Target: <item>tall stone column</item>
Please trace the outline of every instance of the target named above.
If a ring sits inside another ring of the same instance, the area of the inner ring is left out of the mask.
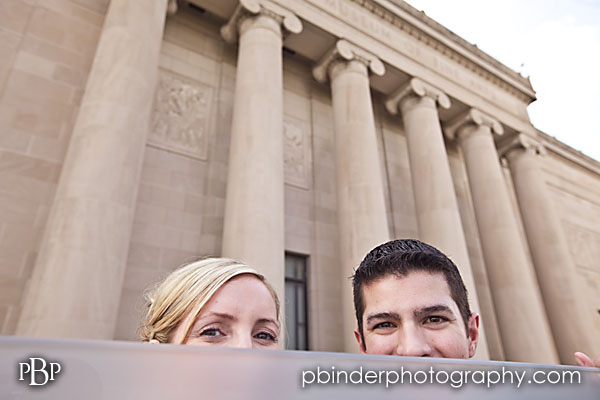
[[[509,194],[502,173],[492,134],[500,135],[504,131],[498,121],[474,109],[470,109],[466,114],[460,116],[447,127],[446,132],[450,138],[457,137],[464,155],[484,257],[488,273],[505,353],[507,360],[542,363],[556,363],[558,359],[552,336],[535,277],[530,265],[525,248],[520,236],[516,217],[511,206]]]
[[[278,293],[280,299],[284,299],[284,216],[283,105],[282,52],[282,27],[289,32],[298,33],[303,29],[300,20],[288,11],[271,6],[267,7],[258,1],[242,0],[228,24],[221,29],[222,36],[231,44],[239,38],[238,57],[230,149],[222,251],[222,255],[246,262],[265,275]]]
[[[109,339],[113,337],[133,220],[138,186],[157,74],[158,60],[168,0],[111,0],[82,102],[72,135],[43,239],[25,299],[17,330],[17,335],[80,338]]]
[[[578,296],[579,291],[575,282],[577,272],[566,244],[566,240],[557,215],[552,206],[538,161],[541,156],[545,155],[545,149],[533,139],[523,134],[519,134],[504,145],[501,151],[508,160],[523,222],[544,302],[560,358],[561,363],[570,364],[574,363],[573,352],[583,351],[589,354],[596,354],[593,344],[598,335],[590,318],[585,318],[583,314],[584,307],[583,302]]]
[[[313,74],[319,82],[325,82],[329,77],[331,85],[336,149],[337,199],[338,207],[339,251],[342,272],[343,292],[342,296],[343,314],[343,335],[345,352],[356,352],[358,347],[352,333],[356,325],[352,296],[352,290],[349,278],[364,256],[374,247],[387,241],[390,237],[384,199],[383,177],[380,166],[370,89],[368,71],[382,76],[385,70],[380,60],[362,49],[344,40],[340,40],[324,57],[313,70]]]
[[[407,137],[410,165],[420,239],[437,247],[450,257],[459,268],[469,294],[472,311],[481,313],[474,279],[455,192],[437,109],[437,105],[446,109],[450,107],[450,100],[446,94],[417,78],[413,78],[404,86],[400,88],[389,97],[385,104],[389,112],[396,115],[400,108]],[[483,327],[493,318],[493,326],[496,326],[493,308],[489,307],[489,311],[482,316],[481,339],[478,344],[477,355],[479,359],[489,359],[488,347]]]

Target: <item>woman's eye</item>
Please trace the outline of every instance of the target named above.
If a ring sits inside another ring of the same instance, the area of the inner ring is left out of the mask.
[[[374,331],[376,329],[381,329],[392,328],[395,326],[390,322],[385,321],[387,322],[382,322],[377,324],[373,327]]]
[[[256,334],[255,337],[257,339],[275,342],[277,339],[274,335],[268,332],[264,332],[264,331]]]
[[[207,336],[214,337],[221,336],[223,335],[221,331],[219,329],[215,328],[209,328],[202,331],[201,330],[200,336]]]

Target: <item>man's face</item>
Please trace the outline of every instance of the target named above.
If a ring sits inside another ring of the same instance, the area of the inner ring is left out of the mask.
[[[468,322],[469,338],[467,335],[461,314],[455,302],[451,297],[449,288],[443,274],[423,271],[414,271],[400,278],[390,274],[363,287],[363,300],[366,308],[362,317],[364,336],[364,344],[357,329],[355,335],[360,345],[362,353],[387,355],[440,357],[445,358],[469,358],[474,355],[478,337],[478,315],[472,314]]]

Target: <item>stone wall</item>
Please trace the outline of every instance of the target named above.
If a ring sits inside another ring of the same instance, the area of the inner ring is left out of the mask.
[[[571,255],[574,261],[578,275],[576,281],[585,299],[584,316],[594,321],[597,332],[600,332],[600,265],[598,261],[600,257],[600,177],[579,165],[565,159],[551,152],[545,161],[544,168],[546,181],[552,201],[559,215]],[[595,348],[600,351],[599,345]]]
[[[159,74],[144,161],[121,301],[118,322],[115,334],[116,339],[135,339],[137,326],[144,309],[143,292],[178,266],[200,256],[219,255],[223,218],[232,94],[234,79],[235,54],[220,39],[217,26],[201,19],[191,11],[184,11],[167,20],[159,64]]]
[[[3,0],[0,4],[0,244],[0,334],[14,334],[27,281],[31,274],[60,173],[64,158],[94,55],[107,6],[108,0],[49,0],[41,2],[29,0]]]

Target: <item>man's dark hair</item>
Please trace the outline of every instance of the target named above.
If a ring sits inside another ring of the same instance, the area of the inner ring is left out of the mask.
[[[375,281],[390,275],[401,278],[413,271],[426,271],[433,274],[442,273],[447,283],[451,296],[457,305],[463,319],[467,336],[469,336],[468,329],[468,321],[471,314],[466,289],[457,267],[444,253],[432,246],[418,240],[410,239],[402,239],[387,242],[371,250],[362,261],[352,277],[354,303],[359,332],[363,345],[365,344],[362,319],[365,309],[363,294],[363,287]]]

